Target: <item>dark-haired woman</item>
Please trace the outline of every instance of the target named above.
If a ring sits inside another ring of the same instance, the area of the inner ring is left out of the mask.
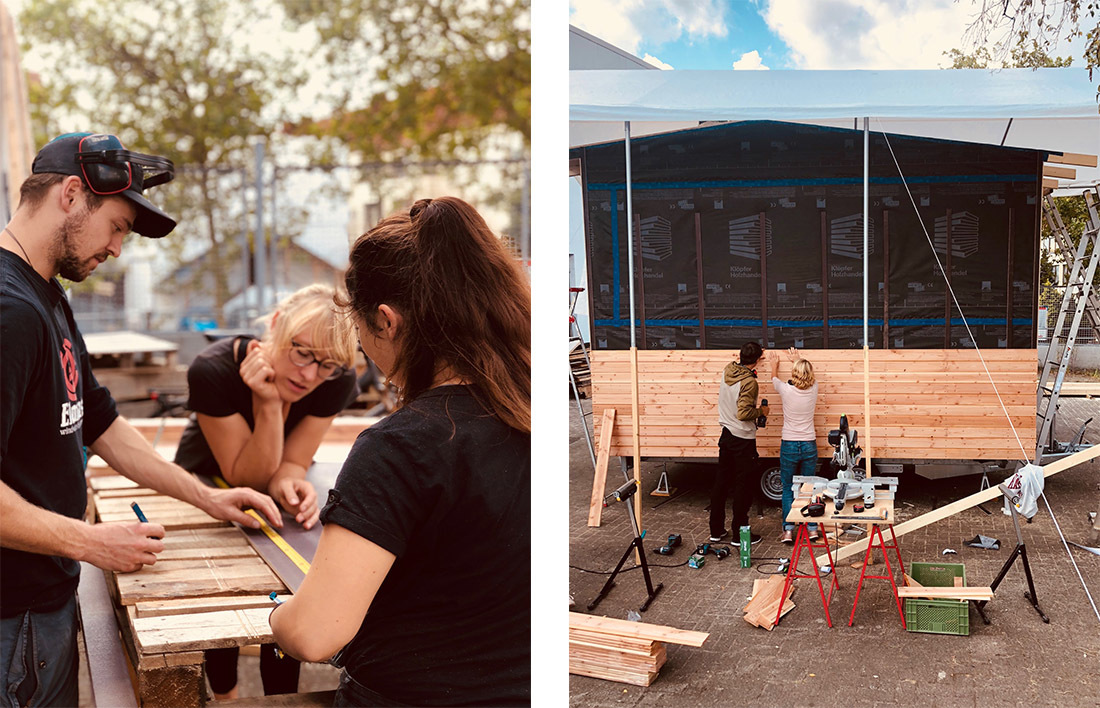
[[[275,639],[286,652],[306,661],[325,661],[340,650],[344,669],[335,705],[525,705],[530,703],[530,292],[526,276],[473,208],[456,197],[417,201],[409,211],[386,218],[357,240],[351,251],[345,304],[358,329],[362,349],[399,388],[401,408],[359,436],[320,515],[324,527],[314,563],[297,593],[270,616]]]

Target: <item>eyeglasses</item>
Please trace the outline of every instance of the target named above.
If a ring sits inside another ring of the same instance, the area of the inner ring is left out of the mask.
[[[306,367],[314,363],[318,363],[318,375],[325,380],[333,380],[343,375],[348,370],[336,361],[329,359],[318,359],[309,348],[292,340],[288,355],[291,362],[298,367]]]
[[[94,194],[103,195],[118,194],[129,189],[141,193],[146,187],[151,187],[171,181],[174,176],[174,164],[165,158],[126,151],[117,137],[112,135],[97,134],[81,138],[76,158],[86,182]]]

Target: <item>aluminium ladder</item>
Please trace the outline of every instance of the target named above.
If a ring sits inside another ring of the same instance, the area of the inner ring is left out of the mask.
[[[1074,254],[1071,272],[1065,288],[1055,327],[1050,337],[1037,390],[1036,410],[1037,424],[1037,442],[1035,463],[1041,465],[1044,452],[1058,453],[1053,437],[1053,430],[1060,392],[1071,358],[1079,326],[1086,310],[1093,301],[1092,285],[1100,258],[1100,216],[1093,194],[1100,196],[1100,186],[1083,193],[1090,218],[1075,250],[1065,250],[1072,245],[1068,233],[1059,218],[1052,199],[1048,196],[1043,203],[1043,211],[1064,252]],[[1071,323],[1062,345],[1062,330],[1071,309],[1073,311]],[[1084,426],[1075,436],[1074,445],[1080,444]],[[1052,376],[1055,383],[1048,387]],[[1057,372],[1052,371],[1057,361]],[[1090,244],[1092,253],[1087,253]]]
[[[581,331],[574,312],[577,300],[584,289],[577,287],[570,287],[569,326],[569,341],[571,349],[574,342],[578,343],[589,371],[591,371],[591,364]],[[569,377],[588,448],[594,469],[597,467],[596,455],[588,422],[588,415],[584,412],[575,374],[571,362],[569,368]]]

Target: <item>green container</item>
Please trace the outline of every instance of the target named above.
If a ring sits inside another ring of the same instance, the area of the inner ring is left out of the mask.
[[[751,567],[751,531],[750,526],[740,526],[739,533],[740,562],[741,568],[747,568]]]
[[[937,599],[905,598],[904,603],[904,611],[907,631],[914,632],[969,636],[969,602],[949,599]],[[965,568],[963,564],[953,563],[918,563],[910,564],[909,575],[917,582],[926,587],[953,587],[955,577],[961,577],[966,586]]]

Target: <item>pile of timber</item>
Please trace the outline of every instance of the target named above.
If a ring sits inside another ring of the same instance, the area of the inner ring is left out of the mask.
[[[785,574],[774,574],[768,578],[754,580],[752,596],[748,604],[743,608],[745,621],[754,626],[761,627],[769,631],[774,628],[786,578]],[[783,604],[783,616],[787,615],[795,606],[790,599],[794,592],[796,581],[792,581]]]
[[[569,364],[581,398],[589,398],[591,395],[591,371],[582,344],[578,341],[572,341],[569,357]]]
[[[569,673],[647,687],[654,681],[667,658],[666,642],[698,647],[709,637],[708,633],[677,629],[670,627],[615,619],[571,612],[569,623]]]

